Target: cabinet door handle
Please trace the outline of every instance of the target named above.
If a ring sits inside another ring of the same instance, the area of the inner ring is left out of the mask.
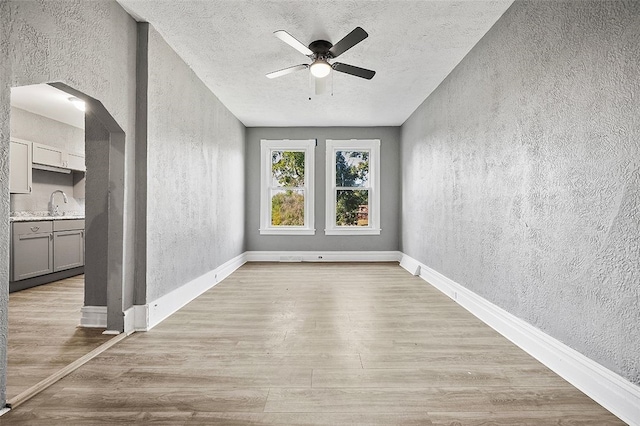
[[[49,237],[52,241],[54,236],[53,234],[54,233],[50,233]]]
[[[36,232],[41,228],[38,226],[33,226],[31,227],[30,228],[32,232]]]

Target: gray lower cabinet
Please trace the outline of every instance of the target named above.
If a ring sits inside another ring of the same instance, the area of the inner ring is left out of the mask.
[[[48,221],[16,222],[12,223],[11,262],[11,281],[18,281],[68,269],[84,266],[84,220],[46,220]]]
[[[65,220],[63,221],[54,221],[54,231],[53,235],[54,251],[54,272],[84,266],[84,220]]]
[[[12,244],[11,257],[12,263],[11,280],[14,281],[22,280],[54,272],[53,259],[53,227],[51,221],[39,221],[35,222],[27,222],[13,223],[12,236]]]

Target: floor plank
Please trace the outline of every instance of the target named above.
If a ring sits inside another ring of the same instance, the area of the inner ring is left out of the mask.
[[[147,333],[136,333],[111,348],[53,386],[0,419],[0,424],[133,424],[140,423],[197,425],[212,424],[237,425],[334,425],[339,424],[372,425],[402,424],[413,425],[485,424],[508,425],[618,425],[624,423],[419,278],[409,275],[396,264],[284,264],[249,263]]]
[[[102,335],[103,329],[95,329],[79,328],[80,314],[84,298],[84,275],[80,275],[10,294],[9,301],[9,322],[7,382],[7,399],[10,399],[91,351],[113,336]]]

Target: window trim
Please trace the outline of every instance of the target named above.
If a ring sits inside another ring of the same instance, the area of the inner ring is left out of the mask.
[[[261,155],[260,186],[261,190],[260,205],[260,235],[315,235],[314,210],[314,183],[315,149],[316,139],[300,140],[291,140],[287,139],[277,140],[271,140],[261,139]],[[305,184],[303,188],[305,195],[304,212],[305,226],[271,226],[271,188],[270,184],[272,171],[271,151],[298,151],[305,152]]]
[[[326,212],[325,235],[380,235],[381,231],[380,224],[380,139],[364,139],[336,140],[326,139],[326,195],[325,208]],[[345,226],[336,226],[335,220],[336,214],[336,155],[336,151],[363,151],[365,150],[370,152],[369,188],[369,212],[368,217],[369,223],[368,227]]]

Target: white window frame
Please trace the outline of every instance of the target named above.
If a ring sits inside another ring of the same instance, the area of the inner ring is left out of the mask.
[[[380,224],[380,139],[355,140],[326,140],[326,220],[325,235],[380,235],[381,231]],[[369,187],[362,187],[369,190],[369,201],[368,226],[336,226],[336,199],[337,195],[336,178],[336,151],[369,151]]]
[[[314,155],[316,143],[316,139],[302,140],[263,140],[261,142],[261,188],[260,211],[260,235],[315,235],[314,212],[314,172],[315,159]],[[305,153],[305,178],[304,187],[298,188],[304,190],[305,199],[304,206],[304,226],[271,226],[271,199],[272,181],[272,151],[297,151]]]

